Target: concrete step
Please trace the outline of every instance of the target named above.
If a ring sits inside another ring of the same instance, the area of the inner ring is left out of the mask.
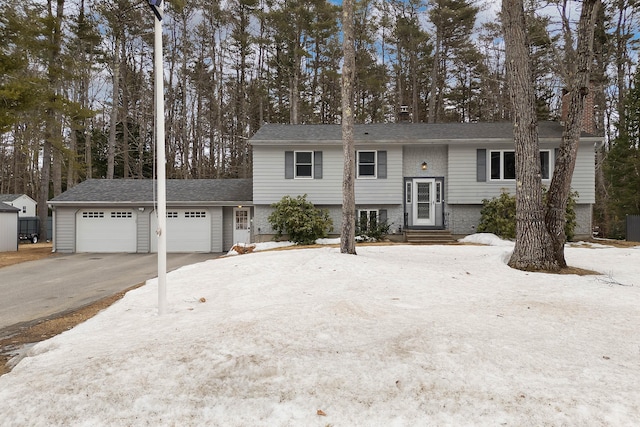
[[[405,234],[407,243],[418,244],[443,244],[454,243],[455,241],[449,230],[405,230]]]

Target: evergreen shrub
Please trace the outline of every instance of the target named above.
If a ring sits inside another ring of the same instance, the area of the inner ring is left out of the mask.
[[[375,217],[368,220],[363,217],[356,221],[356,230],[355,232],[357,240],[369,242],[381,241],[389,232],[390,226],[386,221],[378,221]]]
[[[481,220],[477,230],[479,232],[493,233],[502,238],[509,239],[515,239],[516,229],[516,198],[506,191],[502,191],[501,196],[490,199],[484,199],[481,211]],[[575,228],[577,224],[577,219],[575,210],[578,193],[574,191],[570,193],[567,205],[565,231],[567,241],[571,241],[575,235]],[[543,188],[543,198],[546,203],[546,188]]]
[[[312,203],[306,200],[307,194],[301,196],[299,195],[294,198],[290,196],[285,196],[278,202],[271,205],[275,210],[269,215],[268,220],[276,233],[273,240],[278,240],[285,234],[289,235],[289,240],[299,245],[311,244],[315,243],[316,239],[327,237],[328,233],[333,230],[333,222],[329,215],[328,210],[316,208]]]

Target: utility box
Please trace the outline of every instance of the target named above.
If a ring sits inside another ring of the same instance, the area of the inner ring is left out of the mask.
[[[18,236],[20,241],[29,241],[32,243],[37,243],[39,240],[39,232],[40,222],[39,217],[21,217],[19,219]]]
[[[640,242],[640,215],[626,215],[626,241]]]

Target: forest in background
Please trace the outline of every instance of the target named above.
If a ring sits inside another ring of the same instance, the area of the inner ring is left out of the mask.
[[[146,0],[99,2],[92,0],[4,0],[0,6],[0,193],[27,193],[41,204],[88,178],[152,178],[154,173],[153,15]],[[165,121],[168,178],[227,178],[251,176],[251,149],[247,142],[262,123],[340,123],[342,48],[340,6],[325,0],[232,0],[217,2],[176,0],[165,2],[164,39]],[[463,0],[356,0],[355,21],[356,76],[353,90],[355,123],[395,122],[402,106],[407,106],[413,122],[480,122],[512,120],[505,79],[504,46],[495,2]],[[596,223],[606,236],[621,237],[625,214],[640,214],[640,77],[636,74],[638,7],[633,0],[607,1],[597,24],[592,80],[596,107],[596,127],[606,143],[598,154]],[[565,76],[563,45],[571,42],[571,29],[579,17],[580,2],[564,0],[528,1],[526,14],[539,120],[558,120]]]

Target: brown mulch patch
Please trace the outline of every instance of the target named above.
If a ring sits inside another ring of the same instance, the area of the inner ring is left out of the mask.
[[[23,243],[18,246],[18,251],[0,252],[0,268],[23,262],[36,260],[48,257],[52,255],[52,243],[38,243],[34,244],[28,243]]]

